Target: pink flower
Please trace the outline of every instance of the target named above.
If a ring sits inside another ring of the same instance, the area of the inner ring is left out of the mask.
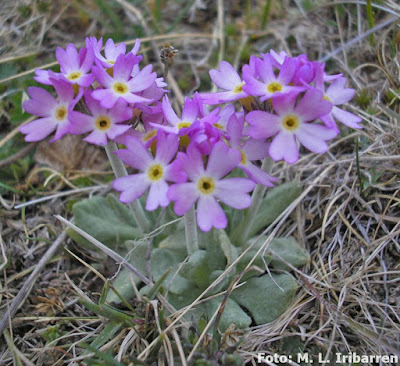
[[[237,209],[243,209],[249,207],[251,203],[251,198],[248,193],[254,189],[255,183],[248,179],[244,178],[230,178],[222,179],[234,169],[240,163],[240,152],[228,148],[224,142],[221,141],[214,145],[208,159],[207,167],[204,168],[203,157],[194,145],[189,146],[186,154],[179,152],[177,160],[182,163],[182,167],[191,182],[175,184],[170,187],[168,191],[168,198],[175,202],[174,210],[177,215],[182,215],[189,211],[197,200],[197,221],[201,230],[208,231],[213,227],[221,229],[227,227],[227,218],[217,199],[230,206]]]
[[[59,47],[56,50],[56,57],[60,65],[61,76],[67,81],[72,84],[76,84],[83,87],[87,87],[91,85],[94,80],[94,75],[89,74],[93,64],[94,58],[93,50],[90,48],[84,48],[80,49],[79,54],[74,44],[69,44],[65,50]]]
[[[234,114],[229,118],[227,139],[229,139],[229,143],[232,148],[240,152],[241,156],[241,159],[238,166],[245,171],[248,176],[256,183],[259,183],[269,187],[273,187],[273,184],[277,179],[273,177],[255,165],[250,162],[264,159],[267,155],[268,143],[264,141],[251,138],[243,141],[243,132],[244,124],[243,120],[239,120],[235,114]]]
[[[297,62],[287,56],[281,67],[278,75],[276,77],[274,70],[272,57],[268,54],[265,54],[263,60],[259,59],[255,59],[255,69],[259,79],[255,79],[253,68],[246,64],[243,68],[243,78],[246,83],[243,87],[243,89],[247,94],[260,97],[260,101],[264,101],[273,97],[294,92],[299,93],[305,90],[305,87],[295,86],[289,85],[297,70]]]
[[[89,110],[92,115],[83,114],[79,112],[73,111],[70,114],[70,119],[73,125],[71,129],[71,133],[76,134],[80,134],[92,131],[84,140],[93,144],[105,146],[107,143],[107,138],[113,140],[118,136],[122,134],[132,127],[128,125],[120,125],[119,123],[126,121],[132,118],[133,113],[132,108],[127,107],[126,103],[121,99],[109,110],[102,107],[99,102],[92,98],[90,90],[86,90],[85,95],[86,104]]]
[[[123,54],[124,56],[126,53],[126,44],[122,42],[116,46],[114,42],[111,38],[107,40],[104,48],[104,52],[105,56],[101,55],[102,41],[102,37],[99,41],[94,37],[87,37],[86,40],[86,44],[88,48],[90,47],[93,49],[96,60],[99,61],[102,66],[106,68],[112,68],[114,65],[119,55]],[[140,41],[141,40],[137,39],[133,48],[130,52],[135,56],[135,63],[139,63],[143,56],[136,56],[138,51],[140,47]]]
[[[252,111],[246,117],[247,122],[251,125],[249,133],[253,138],[260,139],[274,137],[269,148],[269,154],[275,161],[283,159],[288,163],[291,164],[297,161],[299,156],[298,141],[309,150],[318,153],[322,153],[328,151],[328,146],[325,141],[331,139],[337,135],[336,131],[321,125],[309,122],[328,114],[331,110],[332,106],[330,102],[323,100],[323,93],[315,89],[306,92],[304,96],[296,103],[297,97],[297,93],[293,93],[277,97],[273,99],[273,107],[277,114],[273,114],[261,111]]]
[[[327,89],[325,92],[324,76],[323,67],[318,70],[315,82],[315,87],[324,93],[324,99],[332,103],[333,105],[332,111],[328,114],[319,118],[324,122],[326,126],[333,129],[338,132],[340,132],[336,124],[335,118],[350,128],[359,129],[363,128],[359,124],[362,120],[361,118],[351,113],[337,107],[351,100],[354,96],[356,92],[355,89],[350,88],[346,88],[346,78],[342,77],[336,78]]]
[[[152,85],[156,78],[156,74],[152,70],[151,64],[145,67],[132,78],[131,75],[135,62],[135,55],[129,52],[126,56],[122,54],[118,56],[113,69],[113,76],[111,76],[100,66],[93,67],[93,73],[96,77],[97,81],[105,88],[95,90],[92,94],[93,98],[100,101],[101,105],[105,108],[112,108],[119,98],[124,100],[128,103],[134,103],[149,102],[152,100],[137,95],[138,92],[141,92]]]
[[[179,143],[176,135],[167,135],[159,131],[157,137],[157,143],[156,154],[154,158],[152,156],[140,141],[133,137],[126,137],[126,143],[127,149],[117,151],[117,154],[123,162],[140,171],[140,173],[116,179],[113,188],[121,192],[120,201],[124,203],[128,203],[133,201],[140,197],[149,189],[146,205],[146,209],[150,211],[157,209],[159,206],[166,207],[170,201],[167,196],[168,186],[167,181],[172,182],[182,182],[186,181],[186,174],[182,171],[180,161],[175,161],[170,164],[176,153]]]
[[[162,103],[162,108],[166,119],[170,126],[166,126],[152,123],[150,123],[153,127],[161,129],[169,133],[178,134],[182,135],[187,133],[188,129],[194,122],[198,120],[199,114],[200,113],[199,108],[198,102],[194,99],[186,98],[184,104],[182,111],[181,118],[177,116],[171,105],[167,96],[164,96]]]
[[[58,80],[59,78],[59,74],[57,74],[51,70],[47,70],[37,69],[35,71],[35,75],[33,78],[33,79],[42,84],[47,85],[53,85],[52,79],[54,79]]]
[[[232,65],[225,61],[221,61],[219,65],[219,70],[211,69],[209,72],[211,78],[215,85],[225,90],[224,92],[212,93],[202,93],[199,95],[205,104],[209,104],[213,105],[228,102],[234,101],[248,96],[248,94],[242,90],[245,83],[240,77]]]
[[[51,134],[56,129],[55,137],[50,142],[58,140],[70,131],[71,127],[71,123],[69,117],[70,113],[80,98],[81,94],[74,99],[74,94],[72,86],[68,83],[62,80],[53,80],[52,81],[59,98],[59,102],[48,92],[42,88],[34,87],[28,87],[28,93],[31,99],[23,102],[22,106],[28,113],[42,117],[18,128],[21,133],[26,134],[25,141],[29,142],[42,140]]]

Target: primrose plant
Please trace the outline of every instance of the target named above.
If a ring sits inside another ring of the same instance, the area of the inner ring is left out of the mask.
[[[221,90],[215,93],[197,93],[185,98],[181,111],[174,111],[165,80],[154,73],[151,65],[141,66],[142,56],[138,55],[140,41],[128,52],[124,43],[115,45],[112,39],[107,40],[103,51],[103,41],[91,37],[86,39],[86,46],[79,50],[72,44],[56,50],[56,57],[60,66],[60,71],[36,70],[35,80],[54,89],[56,97],[45,89],[33,86],[28,89],[29,99],[23,103],[23,109],[39,118],[19,128],[27,141],[40,141],[53,134],[50,142],[58,140],[67,134],[82,135],[88,143],[104,146],[116,177],[112,185],[119,193],[119,201],[111,194],[107,198],[95,197],[75,204],[73,209],[75,224],[110,247],[117,247],[137,269],[154,281],[159,281],[168,301],[177,309],[187,306],[205,290],[211,299],[200,303],[188,314],[198,320],[201,316],[212,317],[224,298],[224,312],[218,325],[223,332],[232,324],[241,327],[273,321],[288,308],[298,286],[289,270],[307,263],[309,256],[293,237],[274,238],[266,250],[260,250],[266,236],[256,236],[281,214],[300,193],[299,182],[279,183],[271,174],[274,161],[283,161],[293,165],[299,158],[301,146],[314,153],[322,154],[328,150],[328,142],[338,134],[340,123],[352,128],[361,128],[359,117],[340,108],[355,95],[355,90],[346,87],[346,79],[342,74],[327,75],[324,63],[309,60],[306,55],[291,57],[286,53],[273,51],[250,58],[239,73],[225,60],[209,72],[212,82]],[[114,285],[125,298],[134,295],[131,274],[122,270],[114,281]],[[240,274],[241,286],[232,291],[230,284]],[[151,289],[134,279],[144,295]],[[84,244],[84,239],[71,232],[71,237]],[[108,301],[119,301],[111,292]],[[229,289],[228,297],[221,291]]]

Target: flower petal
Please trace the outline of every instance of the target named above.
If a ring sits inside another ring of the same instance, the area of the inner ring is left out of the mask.
[[[170,164],[169,163],[175,155],[177,151],[179,144],[179,140],[177,135],[171,134],[165,134],[163,131],[159,130],[156,138],[157,140],[156,159],[166,164]]]
[[[182,114],[182,121],[187,122],[194,122],[196,119],[199,113],[198,104],[196,100],[192,100],[189,98],[185,98],[184,107],[183,105]]]
[[[298,95],[297,91],[283,95],[280,95],[273,98],[273,106],[279,116],[283,116],[292,113],[295,107],[296,102]]]
[[[123,149],[115,152],[122,161],[126,164],[138,170],[145,171],[147,167],[153,160],[150,154],[139,140],[131,136],[127,136],[125,140],[126,145],[127,149]]]
[[[119,98],[119,97],[114,94],[111,90],[107,89],[97,89],[92,92],[92,97],[100,102],[100,105],[104,108],[108,109],[113,107]]]
[[[295,109],[295,113],[296,113],[302,117],[303,121],[311,121],[316,119],[327,114],[331,111],[332,107],[331,103],[323,100],[323,93],[319,90],[313,89],[306,92],[304,96],[299,101]]]
[[[191,181],[196,181],[200,176],[204,174],[204,164],[203,159],[201,154],[193,144],[189,145],[185,154],[181,152],[178,153],[177,158],[182,163],[182,167],[188,176]]]
[[[236,149],[240,148],[241,144],[242,133],[244,124],[243,121],[240,121],[235,114],[232,114],[228,122],[227,129],[228,136],[230,139],[230,146]]]
[[[51,116],[46,118],[41,118],[19,127],[19,131],[24,134],[26,134],[25,141],[29,142],[38,141],[42,140],[52,133],[56,128],[57,124]]]
[[[120,54],[116,60],[113,70],[113,74],[114,80],[122,81],[124,82],[128,81],[129,78],[132,72],[134,55],[130,53],[126,56],[124,54]]]
[[[253,181],[268,187],[272,187],[274,186],[273,181],[274,183],[277,179],[264,171],[260,168],[253,164],[248,162],[246,165],[242,165],[240,166]]]
[[[211,196],[200,196],[197,206],[197,219],[198,225],[202,231],[208,232],[212,227],[219,229],[224,229],[227,225],[227,219],[224,212],[220,206],[215,199]]]
[[[108,137],[108,138],[113,140],[117,137],[123,134],[133,127],[129,126],[131,125],[122,125],[114,123],[113,123],[109,130],[108,129],[106,133]]]
[[[152,211],[158,208],[159,206],[164,207],[169,206],[167,205],[171,202],[170,201],[167,196],[168,189],[168,185],[164,180],[160,180],[160,181],[151,184],[149,192],[146,203],[146,210],[151,211]]]
[[[125,101],[121,98],[120,98],[113,107],[108,113],[111,118],[112,118],[113,122],[121,122],[126,121],[131,119],[133,115],[133,109],[128,107]]]
[[[131,92],[139,92],[144,90],[150,87],[156,79],[158,75],[154,72],[152,72],[152,65],[148,65],[145,67],[136,75],[128,82],[129,88]],[[129,54],[132,55],[134,54]]]
[[[171,185],[168,191],[167,196],[170,200],[175,202],[174,208],[174,212],[178,215],[182,215],[189,211],[192,207],[199,196],[195,183],[189,182],[190,183],[175,184]]]
[[[167,96],[165,96],[162,101],[162,108],[164,113],[167,120],[171,125],[175,126],[181,121],[176,114],[171,105]]]
[[[56,107],[58,104],[57,100],[47,91],[44,89],[37,87],[29,87],[27,90],[29,95],[31,99],[38,103],[42,104],[44,108],[50,110]],[[30,113],[28,110],[26,112]]]
[[[210,154],[207,166],[206,173],[207,174],[216,179],[220,179],[232,171],[236,167],[237,167],[241,159],[240,152],[236,150],[228,148],[228,146],[223,142],[221,141],[215,144]]]
[[[299,152],[294,134],[287,134],[283,132],[279,132],[275,137],[271,143],[269,150],[269,154],[273,160],[278,161],[284,159],[288,164],[292,164],[297,161],[299,156]]]
[[[145,174],[134,174],[136,175],[131,175],[124,177],[119,178],[114,181],[113,186],[115,190],[122,192],[119,198],[121,202],[125,203],[129,203],[134,201],[138,198],[143,195],[148,188],[150,184],[146,179]]]
[[[260,160],[264,159],[267,156],[268,152],[268,148],[269,144],[266,141],[262,140],[258,140],[251,138],[249,138],[243,145],[241,150],[245,153],[247,160],[251,161]]]
[[[296,72],[297,66],[297,61],[289,57],[286,57],[285,60],[282,65],[277,79],[282,83],[284,84],[288,84],[292,79]]]
[[[323,153],[328,150],[328,146],[325,141],[321,137],[316,134],[317,131],[312,129],[318,126],[310,124],[304,124],[296,133],[296,135],[301,144],[311,151],[317,153]],[[329,131],[333,131],[323,126],[319,126],[321,131],[324,128]]]
[[[236,71],[231,64],[226,61],[221,61],[219,65],[219,70],[211,69],[209,72],[210,77],[214,84],[223,89],[228,90],[232,90],[242,82],[240,77]]]
[[[96,79],[102,86],[107,88],[111,88],[114,82],[114,79],[104,70],[102,66],[96,66],[92,68],[92,72]]]
[[[252,191],[255,187],[255,183],[249,179],[243,178],[228,178],[217,182],[216,187],[215,196],[223,202],[229,206],[238,209],[243,209],[249,207],[251,204],[251,198],[248,193]]]
[[[96,129],[95,129],[85,138],[83,140],[93,144],[103,146],[107,145],[107,136],[105,132],[104,131],[100,131]]]
[[[358,123],[362,122],[362,118],[359,117],[349,112],[343,110],[337,107],[333,107],[332,112],[335,118],[336,118],[341,122],[347,126],[356,129],[360,129],[363,127]]]
[[[250,136],[256,139],[263,139],[268,138],[273,136],[279,132],[281,128],[281,118],[273,114],[267,112],[261,111],[252,111],[246,115],[246,120],[251,126],[249,132]]]
[[[179,183],[183,183],[187,181],[187,176],[182,167],[182,163],[178,160],[174,160],[172,163],[165,168],[165,180],[171,182]]]

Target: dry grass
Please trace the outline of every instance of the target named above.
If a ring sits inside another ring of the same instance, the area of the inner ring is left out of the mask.
[[[396,1],[386,1],[376,12],[375,25],[388,24],[375,35],[374,46],[370,45],[364,2],[347,1],[337,2],[327,1],[311,10],[304,7],[302,2],[285,0],[275,3],[271,10],[271,18],[265,30],[259,27],[263,1],[249,1],[255,10],[250,16],[246,9],[247,2],[195,1],[185,17],[167,38],[153,30],[156,17],[151,11],[157,2],[149,1],[136,7],[126,1],[120,0],[111,3],[126,33],[130,26],[140,27],[147,42],[144,46],[144,58],[157,64],[155,54],[166,39],[179,49],[179,57],[170,73],[169,83],[177,100],[206,85],[207,71],[223,58],[239,66],[248,53],[266,52],[270,48],[287,50],[293,54],[306,53],[313,60],[329,55],[328,66],[330,72],[344,72],[350,83],[360,91],[359,104],[353,103],[349,109],[364,118],[364,129],[356,132],[347,130],[333,143],[329,153],[319,156],[307,154],[294,166],[278,164],[273,170],[281,183],[297,178],[304,183],[304,194],[268,230],[270,237],[292,235],[311,253],[311,263],[295,274],[301,286],[294,303],[277,321],[241,332],[233,331],[222,338],[225,349],[242,339],[236,351],[251,364],[256,364],[256,352],[279,353],[288,339],[295,340],[310,354],[321,352],[327,359],[337,352],[364,354],[400,354],[400,247],[399,243],[400,165],[400,79],[399,56],[400,36],[397,20],[400,16],[400,7]],[[8,312],[24,285],[28,298],[12,319],[0,343],[0,365],[22,364],[44,365],[79,364],[91,352],[84,353],[81,343],[107,329],[106,316],[96,314],[78,301],[78,295],[90,303],[97,303],[104,284],[117,270],[112,260],[99,262],[95,255],[78,247],[68,239],[69,252],[61,252],[38,269],[37,264],[63,227],[53,216],[71,217],[66,207],[70,199],[79,199],[88,193],[105,194],[109,189],[98,177],[105,169],[95,166],[99,172],[89,173],[94,188],[75,188],[76,168],[55,161],[52,170],[63,167],[44,188],[44,180],[35,167],[30,171],[31,183],[49,200],[20,207],[22,197],[9,192],[0,197],[0,268],[2,275],[0,286],[0,313]],[[99,21],[104,17],[94,1],[72,2],[53,1],[44,13],[40,11],[39,2],[4,1],[0,7],[1,64],[12,64],[34,54],[36,68],[49,63],[48,55],[58,46],[82,41],[85,35],[112,32],[112,23]],[[141,320],[131,326],[116,328],[114,336],[99,349],[103,352],[113,350],[117,353],[116,361],[129,365],[135,358],[161,365],[186,364],[196,353],[196,349],[186,347],[185,338],[191,325],[182,321],[182,310],[168,318],[165,324],[159,323],[160,301],[143,302],[139,297],[132,305]],[[173,23],[180,8],[175,2],[164,2],[161,27],[165,30]],[[15,137],[15,129],[6,122],[0,147]],[[17,74],[3,77],[3,83],[19,80],[28,72],[21,64]],[[205,333],[198,341],[199,351],[206,349],[210,337]],[[30,14],[22,14],[21,6],[29,6]],[[51,163],[51,156],[42,157],[41,162]],[[5,122],[8,112],[5,108],[0,114]],[[32,289],[28,279],[29,275],[36,280]],[[136,35],[125,36],[133,42]],[[359,141],[358,163],[356,141]],[[7,98],[7,90],[0,97]]]

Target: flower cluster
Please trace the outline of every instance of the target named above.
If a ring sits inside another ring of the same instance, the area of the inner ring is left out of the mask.
[[[157,78],[150,65],[140,68],[139,42],[127,53],[125,44],[116,45],[109,38],[102,53],[103,41],[91,37],[86,39],[86,46],[78,51],[73,44],[57,49],[56,57],[60,65],[60,72],[37,70],[35,79],[42,84],[53,86],[58,96],[57,100],[45,89],[34,87],[27,89],[31,99],[22,104],[26,111],[41,118],[19,128],[27,141],[38,141],[55,132],[52,142],[67,134],[87,134],[84,140],[97,145],[107,145],[109,139],[126,146],[115,153],[126,164],[134,169],[134,174],[114,180],[114,188],[121,192],[120,200],[128,204],[147,193],[146,210],[153,210],[173,203],[176,215],[185,215],[197,202],[197,222],[202,231],[227,227],[227,219],[219,201],[236,209],[244,209],[251,205],[250,194],[257,183],[271,188],[276,179],[260,168],[260,161],[270,157],[273,161],[285,160],[289,165],[298,161],[300,144],[312,152],[321,153],[328,151],[327,141],[338,135],[337,121],[353,128],[361,128],[359,117],[339,108],[354,96],[355,90],[346,87],[346,79],[341,75],[326,75],[323,63],[311,61],[304,55],[294,57],[272,51],[259,57],[252,56],[239,75],[229,62],[222,61],[217,70],[210,70],[210,78],[222,91],[214,93],[197,93],[191,98],[186,98],[180,114],[175,112],[167,95],[163,78]]]

